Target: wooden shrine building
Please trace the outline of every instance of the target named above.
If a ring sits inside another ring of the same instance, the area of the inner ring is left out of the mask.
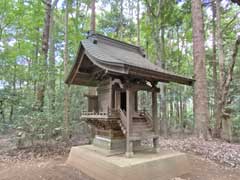
[[[193,83],[193,79],[177,75],[168,71],[164,70],[153,64],[147,59],[143,49],[137,46],[123,42],[98,34],[89,33],[86,40],[81,41],[75,62],[66,81],[67,84],[87,86],[96,88],[96,93],[92,93],[88,95],[88,111],[81,114],[81,118],[85,119],[95,127],[95,136],[93,144],[99,147],[112,151],[116,151],[121,150],[126,152],[127,157],[132,157],[136,145],[140,145],[141,140],[146,139],[152,139],[154,148],[157,152],[159,149],[158,145],[159,133],[159,121],[157,118],[157,93],[161,90],[156,86],[158,82],[173,82],[191,86]],[[138,108],[137,95],[140,90],[151,92],[152,105],[151,112]]]

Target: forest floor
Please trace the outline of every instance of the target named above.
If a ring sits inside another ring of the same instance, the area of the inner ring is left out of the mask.
[[[42,150],[40,152],[35,149],[30,149],[16,150],[12,140],[12,136],[2,135],[0,138],[0,180],[69,180],[91,180],[91,179],[77,170],[65,164],[68,153],[69,148],[61,149],[63,147],[58,145],[58,149]],[[226,163],[215,160],[217,159],[210,160],[209,156],[199,153],[200,151],[196,150],[199,147],[195,147],[195,152],[190,152],[188,147],[192,147],[201,142],[196,143],[195,139],[190,138],[188,141],[184,140],[170,139],[167,140],[161,139],[161,146],[166,149],[179,149],[175,147],[184,146],[179,150],[183,150],[188,153],[191,166],[191,173],[186,175],[182,177],[175,178],[174,180],[239,180],[240,174],[240,169],[237,167],[233,167]],[[214,148],[220,142],[211,141],[213,142],[207,145],[201,144],[205,147],[213,144]],[[191,142],[189,141],[194,140],[194,143],[189,143],[192,144],[188,146],[186,142]],[[206,151],[209,153],[209,150]]]

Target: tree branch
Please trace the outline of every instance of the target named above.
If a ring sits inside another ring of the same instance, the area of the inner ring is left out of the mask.
[[[240,0],[230,0],[234,3],[237,3],[240,7]]]
[[[236,14],[232,19],[232,20],[227,23],[223,29],[222,32],[224,32],[228,27],[230,25],[237,19],[239,14],[240,14],[240,12],[236,13]]]
[[[151,6],[148,0],[145,0],[146,6],[147,4],[147,9],[149,10],[152,15],[152,16],[156,18],[158,16],[153,12],[152,5]]]
[[[232,57],[232,61],[230,65],[229,66],[228,70],[227,77],[224,82],[223,84],[222,99],[224,105],[226,104],[227,94],[228,96],[230,84],[232,80],[234,67],[235,65],[238,52],[240,44],[240,34],[237,38],[237,39],[234,46]]]
[[[55,0],[52,4],[52,9],[54,9],[56,7],[59,0]]]

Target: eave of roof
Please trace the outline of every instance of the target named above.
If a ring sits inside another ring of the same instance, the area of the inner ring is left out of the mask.
[[[97,34],[93,34],[89,39],[81,41],[77,56],[74,64],[65,82],[71,84],[74,73],[79,70],[77,68],[80,62],[80,58],[83,54],[87,56],[92,63],[101,68],[109,72],[109,74],[114,73],[121,75],[134,75],[138,76],[142,78],[150,77],[156,81],[169,82],[173,82],[187,85],[191,85],[194,83],[194,79],[178,75],[170,72],[166,70],[160,68],[156,65],[152,64],[145,58],[143,53],[140,47],[133,45],[104,36]],[[120,51],[120,55],[116,53]],[[96,42],[92,41],[96,40]]]

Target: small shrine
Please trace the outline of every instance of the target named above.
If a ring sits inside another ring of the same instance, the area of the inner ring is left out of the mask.
[[[153,148],[157,153],[159,150],[159,121],[157,118],[157,95],[160,90],[156,85],[159,81],[164,83],[173,82],[191,86],[193,83],[193,79],[181,76],[162,69],[158,66],[151,63],[146,57],[144,50],[140,47],[120,41],[98,34],[89,33],[87,39],[81,41],[75,62],[66,81],[67,84],[81,85],[95,88],[95,91],[87,95],[88,99],[88,111],[82,112],[81,117],[93,126],[95,130],[95,136],[93,143],[95,146],[109,150],[111,152],[124,151],[127,157],[132,157],[135,149],[141,146],[141,140],[148,139],[152,139],[153,143]],[[148,91],[151,95],[151,113],[143,109],[139,109],[138,104],[138,91]]]

